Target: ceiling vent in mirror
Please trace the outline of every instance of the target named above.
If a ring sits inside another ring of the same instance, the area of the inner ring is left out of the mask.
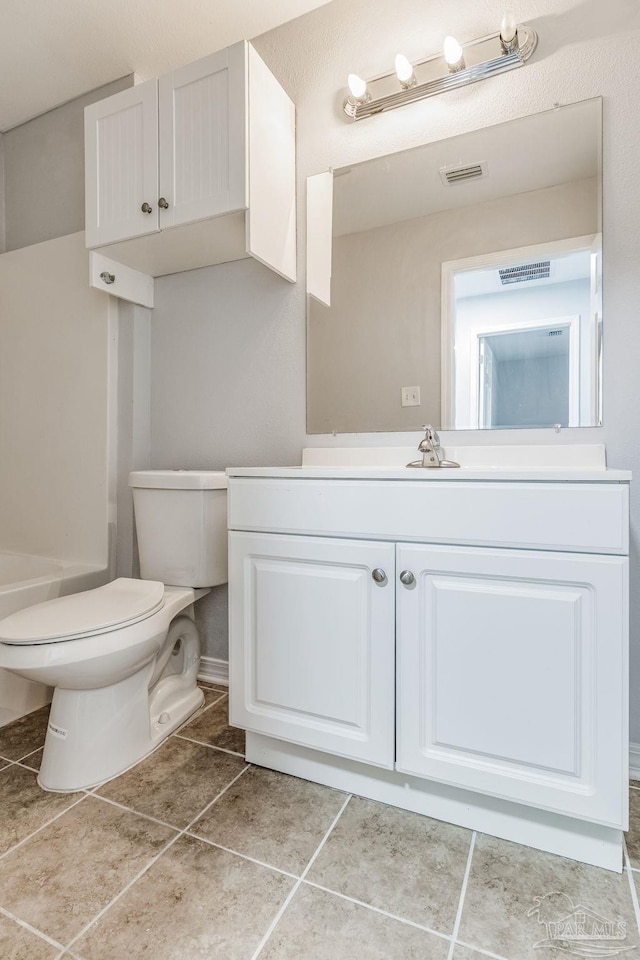
[[[508,268],[501,269],[498,271],[500,279],[502,285],[517,283],[534,280],[545,279],[550,278],[550,261],[547,260]]]
[[[450,186],[461,182],[478,179],[487,175],[487,161],[482,162],[448,167],[444,167],[439,170],[440,177],[444,186]]]

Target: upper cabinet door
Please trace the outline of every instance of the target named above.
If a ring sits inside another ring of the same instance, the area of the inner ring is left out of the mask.
[[[93,247],[156,232],[158,228],[157,188],[158,168],[158,98],[157,79],[152,79],[85,108],[86,246]]]
[[[159,161],[159,192],[155,199],[161,203],[160,224],[162,228],[214,217],[231,211],[245,209],[247,205],[246,166],[246,45],[244,41],[159,78],[159,116],[160,120]]]
[[[397,768],[405,772],[617,827],[624,823],[627,792],[627,626],[624,619],[628,570],[626,558],[508,550],[475,549],[399,544],[397,566],[409,583],[398,582],[398,693]]]

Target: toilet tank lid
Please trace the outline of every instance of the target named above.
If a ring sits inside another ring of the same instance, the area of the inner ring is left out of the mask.
[[[224,471],[198,470],[184,470],[162,469],[160,470],[145,470],[130,472],[129,477],[129,486],[133,488],[178,489],[192,489],[196,490],[209,489],[227,489],[227,477]]]

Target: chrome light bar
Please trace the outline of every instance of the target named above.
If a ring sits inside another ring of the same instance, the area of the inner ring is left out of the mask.
[[[462,55],[459,64],[449,64],[441,53],[412,64],[413,74],[410,85],[402,82],[396,72],[381,75],[361,84],[364,88],[358,97],[350,90],[344,102],[344,112],[349,119],[356,121],[457,88],[524,65],[534,52],[538,39],[536,32],[530,26],[518,25],[513,36],[507,40],[498,32],[462,45]]]

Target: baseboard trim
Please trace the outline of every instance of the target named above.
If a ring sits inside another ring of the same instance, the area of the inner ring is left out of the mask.
[[[229,666],[228,661],[220,659],[202,656],[200,662],[200,669],[198,675],[198,679],[204,682],[220,684],[228,686],[229,682]]]
[[[629,743],[629,774],[630,780],[640,780],[640,743]]]

